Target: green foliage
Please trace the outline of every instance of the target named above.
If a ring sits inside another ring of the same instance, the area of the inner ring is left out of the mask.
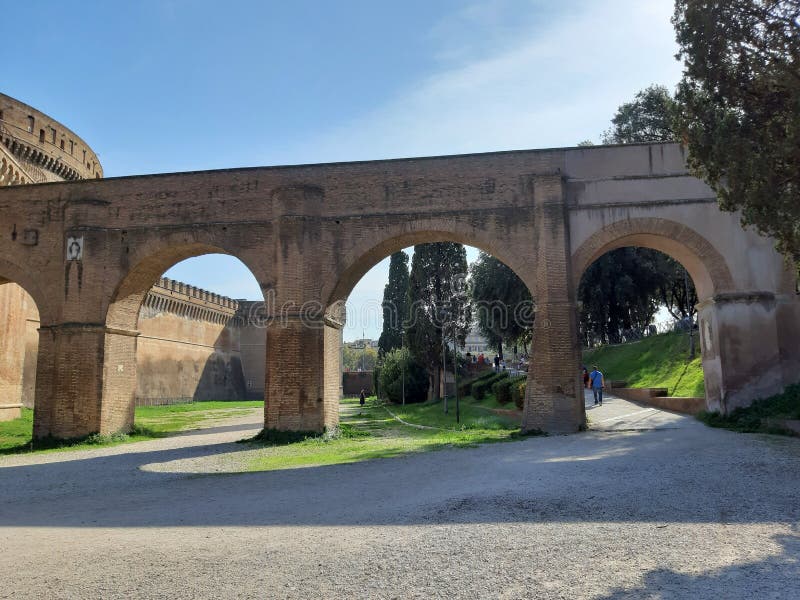
[[[607,380],[624,380],[629,387],[663,387],[668,389],[671,396],[703,397],[705,393],[701,360],[699,356],[689,362],[689,342],[687,333],[669,333],[644,338],[640,341],[614,346],[603,346],[583,353],[583,364],[590,365],[597,364]]]
[[[393,418],[383,406],[371,399],[363,409],[357,407],[357,400],[344,399],[342,418],[338,435],[312,435],[300,441],[286,444],[252,443],[252,451],[242,455],[247,456],[248,462],[244,467],[251,471],[261,471],[313,465],[345,464],[380,458],[382,459],[447,448],[471,448],[480,444],[514,440],[523,437],[516,422],[506,417],[492,414],[475,403],[466,401],[461,404],[461,424],[456,424],[455,409],[444,415],[440,402],[391,407],[391,411],[406,422],[427,426],[423,428],[405,425]]]
[[[471,395],[471,388],[474,383],[485,380],[496,375],[496,373],[491,369],[487,369],[481,374],[470,379],[460,380],[458,389],[460,397]]]
[[[676,108],[676,104],[666,87],[659,85],[653,85],[637,93],[633,101],[621,105],[612,119],[612,127],[602,135],[602,141],[606,144],[619,144],[651,142],[675,141],[677,137],[674,132],[674,123]]]
[[[496,400],[500,404],[507,404],[513,400],[513,395],[512,388],[518,387],[521,382],[527,379],[524,377],[505,377],[494,383],[491,388]]]
[[[501,371],[501,372],[491,374],[493,376],[474,382],[471,387],[471,395],[475,400],[480,401],[484,399],[488,391],[490,391],[495,383],[508,377],[508,371]]]
[[[660,252],[646,248],[628,247],[610,251],[599,258],[584,273],[578,289],[578,298],[581,303],[581,328],[586,341],[616,344],[631,336],[638,338],[651,322],[658,309],[659,304],[663,304],[677,317],[685,315],[687,310],[692,312],[697,295],[690,280],[684,280],[684,271],[680,264]],[[688,304],[687,297],[685,283],[688,283]]]
[[[716,192],[723,210],[741,210],[742,223],[755,225],[761,232],[775,237],[780,251],[800,261],[800,101],[800,4],[795,0],[677,0],[673,20],[684,71],[676,96],[680,106],[678,125],[689,150],[689,163],[694,173],[705,180]]]
[[[527,378],[521,378],[521,380],[518,380],[516,384],[511,387],[511,398],[515,405],[518,410],[523,410],[525,398],[527,382]]]
[[[457,343],[463,345],[471,323],[471,309],[464,288],[467,270],[466,252],[463,245],[448,242],[415,245],[409,282],[409,308],[410,320],[407,330],[407,343],[416,361],[425,366],[430,376],[435,397],[439,394],[439,375],[442,365],[443,333],[448,341],[452,339],[454,326]]]
[[[498,351],[499,356],[503,354],[503,341],[512,343],[520,339],[527,339],[533,326],[534,316],[532,297],[527,287],[511,268],[488,254],[481,252],[478,258],[470,267],[470,291],[479,331],[487,340],[490,346]]]
[[[188,404],[137,407],[135,412],[136,424],[130,432],[126,433],[121,432],[108,435],[93,434],[68,440],[49,438],[32,441],[33,410],[23,409],[21,418],[0,423],[0,454],[4,454],[37,451],[53,451],[79,449],[122,444],[167,436],[172,433],[196,427],[200,424],[208,424],[220,419],[246,415],[256,408],[263,407],[263,401],[205,401]]]
[[[378,352],[375,348],[367,347],[359,347],[343,345],[343,366],[345,370],[352,371],[371,371],[375,368],[378,358]]]
[[[408,256],[403,250],[391,255],[388,281],[385,287],[382,304],[383,320],[383,327],[378,344],[378,353],[382,356],[394,349],[401,348],[405,322],[408,317],[408,299],[409,279]]]
[[[789,433],[766,422],[767,419],[800,419],[800,384],[795,384],[786,388],[784,393],[754,402],[750,407],[736,409],[728,415],[723,415],[717,412],[710,413],[705,411],[697,417],[711,427],[720,427],[742,432]]]
[[[402,403],[403,393],[403,373],[405,373],[405,389],[406,403],[424,402],[427,396],[428,382],[428,375],[425,369],[411,354],[408,348],[400,348],[391,351],[384,356],[383,363],[380,368],[379,385],[381,396],[393,403]]]

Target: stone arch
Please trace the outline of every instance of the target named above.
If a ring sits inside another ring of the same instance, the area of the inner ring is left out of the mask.
[[[734,290],[735,284],[726,260],[713,244],[695,230],[681,223],[661,218],[637,218],[618,221],[605,226],[591,236],[573,253],[571,262],[574,290],[577,288],[586,269],[596,260],[609,251],[626,246],[637,246],[649,248],[663,252],[682,264],[686,269],[694,283],[701,301],[712,297],[717,294]]]
[[[9,283],[15,283],[25,290],[33,299],[39,312],[41,323],[50,324],[55,316],[56,309],[48,301],[48,296],[44,294],[40,287],[36,282],[30,269],[24,269],[16,264],[6,259],[0,259],[0,284]]]
[[[443,223],[412,223],[398,227],[389,227],[382,229],[380,235],[360,240],[341,256],[339,263],[340,269],[334,278],[324,284],[322,298],[328,307],[345,301],[354,287],[367,272],[379,262],[390,255],[407,247],[419,244],[439,242],[453,242],[475,247],[495,257],[513,270],[528,287],[532,295],[535,296],[534,279],[535,275],[532,257],[527,257],[514,253],[502,243],[502,237],[490,230],[478,230],[472,227],[447,226]],[[531,239],[531,251],[534,243]]]
[[[249,264],[221,245],[196,241],[166,244],[149,252],[138,260],[133,267],[123,273],[106,309],[101,409],[100,414],[100,432],[107,433],[129,430],[134,422],[135,397],[137,385],[136,365],[137,341],[140,309],[152,286],[159,281],[165,271],[185,259],[211,254],[221,254],[231,256],[241,261],[252,273],[256,273]],[[189,307],[173,299],[166,299],[167,310],[178,312],[187,318],[199,318],[203,310],[194,306]],[[181,284],[179,288],[181,292],[195,298],[199,297],[198,287]]]
[[[481,228],[452,219],[441,219],[431,218],[371,228],[345,251],[338,254],[336,274],[323,284],[322,297],[326,310],[323,341],[324,422],[327,426],[338,422],[338,406],[341,377],[341,330],[344,324],[344,304],[354,287],[369,270],[386,257],[407,247],[423,243],[452,242],[475,247],[495,257],[515,272],[535,298],[534,244],[532,239],[528,248],[517,238],[510,242],[503,227],[490,224]]]

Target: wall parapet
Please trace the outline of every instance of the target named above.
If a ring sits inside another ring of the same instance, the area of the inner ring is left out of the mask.
[[[148,292],[142,304],[140,311],[141,317],[149,318],[163,312],[168,312],[185,318],[201,320],[221,324],[228,324],[235,316],[240,305],[236,300],[172,279],[162,277]]]

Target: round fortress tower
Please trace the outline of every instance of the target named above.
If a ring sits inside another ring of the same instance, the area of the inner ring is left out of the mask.
[[[0,92],[0,186],[99,178],[103,176],[102,166],[96,154],[83,139],[58,121],[36,109]]]

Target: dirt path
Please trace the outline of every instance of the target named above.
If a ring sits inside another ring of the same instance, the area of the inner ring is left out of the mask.
[[[800,477],[800,440],[716,431],[687,420],[683,426],[630,430],[633,423],[656,419],[609,400],[605,415],[592,409],[589,414],[611,426],[579,435],[537,438],[470,449],[440,451],[346,465],[227,475],[183,469],[180,465],[236,464],[247,450],[234,442],[259,430],[260,416],[233,418],[210,429],[110,449],[0,458],[0,598],[460,598],[464,597],[521,598],[794,598],[800,574],[800,507],[796,501]],[[608,430],[616,423],[626,431]]]

